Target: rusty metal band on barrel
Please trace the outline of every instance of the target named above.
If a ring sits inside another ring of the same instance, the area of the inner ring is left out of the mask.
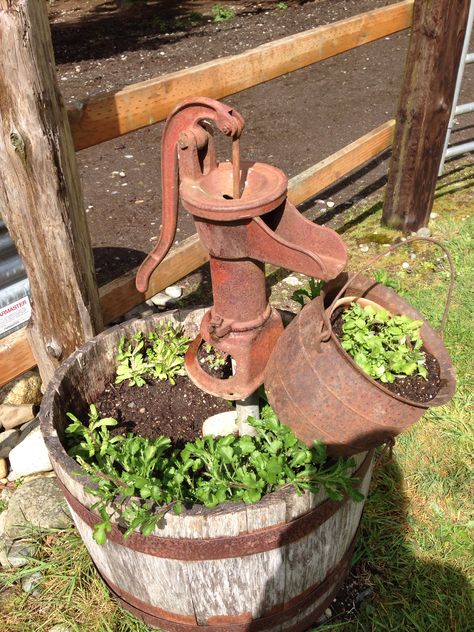
[[[348,496],[342,501],[327,500],[305,514],[287,523],[281,523],[265,528],[229,537],[220,537],[203,539],[162,537],[154,535],[143,536],[139,533],[134,533],[125,541],[120,530],[115,524],[107,537],[110,541],[136,551],[167,559],[188,560],[209,560],[240,557],[280,548],[285,545],[296,541],[307,535],[334,515],[348,500]],[[60,481],[65,498],[73,510],[89,527],[93,528],[100,520],[97,515],[77,500]],[[362,481],[372,461],[373,451],[370,451],[354,475]]]
[[[198,624],[194,615],[182,615],[165,611],[140,600],[117,586],[102,574],[103,579],[114,593],[118,601],[127,609],[147,624],[171,632],[197,632],[205,628],[217,632],[259,632],[290,621],[310,607],[312,603],[326,593],[333,586],[331,592],[322,602],[317,605],[297,623],[287,629],[287,632],[303,632],[322,615],[339,590],[345,577],[357,540],[358,530],[345,554],[338,563],[322,582],[312,586],[289,601],[273,607],[268,614],[257,619],[253,619],[250,612],[234,615],[210,617],[204,625]]]

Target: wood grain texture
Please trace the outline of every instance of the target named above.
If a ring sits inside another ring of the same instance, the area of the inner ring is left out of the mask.
[[[0,206],[9,231],[21,256],[30,281],[33,313],[28,330],[31,345],[45,385],[61,361],[85,341],[102,329],[102,323],[91,249],[74,149],[65,108],[58,88],[46,4],[35,0],[0,0]],[[23,363],[30,356],[21,347]]]
[[[186,98],[198,95],[219,99],[320,61],[410,27],[412,19],[413,0],[405,0],[398,3],[271,42],[237,55],[222,58],[160,77],[128,86],[119,91],[93,97],[70,108],[69,117],[76,149],[82,149],[164,120],[175,106]]]
[[[384,224],[409,232],[427,224],[432,207],[439,167],[453,100],[456,80],[470,5],[470,0],[416,0],[414,9],[413,26],[408,51],[407,62],[398,111],[392,158],[390,167],[382,220]]]
[[[276,544],[271,550],[221,557],[218,549],[216,559],[193,559],[189,553],[182,559],[171,559],[133,548],[124,541],[109,541],[103,546],[97,545],[92,537],[92,529],[77,511],[72,511],[73,519],[98,569],[122,594],[149,606],[155,614],[169,621],[193,623],[201,625],[226,625],[241,623],[268,616],[286,604],[293,604],[320,585],[338,566],[351,546],[359,524],[363,503],[344,502],[333,515],[324,514],[327,495],[322,491],[315,495],[307,493],[300,497],[290,488],[269,495],[254,505],[227,503],[213,510],[197,506],[187,509],[180,515],[169,513],[155,531],[154,536],[189,540],[216,539],[218,547],[219,538],[256,535],[292,522],[314,508],[327,518],[321,522],[315,519],[314,526],[286,544]],[[88,508],[97,500],[84,489],[91,483],[86,475],[78,475],[79,466],[65,452],[60,441],[67,423],[66,410],[76,410],[93,400],[115,369],[115,349],[121,335],[130,336],[140,329],[147,333],[163,320],[182,323],[188,335],[193,335],[204,310],[177,310],[169,314],[162,314],[146,320],[137,319],[110,329],[87,343],[67,360],[53,378],[44,399],[41,414],[41,426],[54,468],[61,482],[73,496]],[[363,476],[362,490],[366,493],[371,477],[370,466]],[[329,585],[318,598],[322,603],[336,583]],[[278,620],[269,629],[275,632],[286,629]],[[356,468],[360,467],[366,457],[366,453],[356,456]],[[296,616],[300,617],[311,609],[307,606]]]

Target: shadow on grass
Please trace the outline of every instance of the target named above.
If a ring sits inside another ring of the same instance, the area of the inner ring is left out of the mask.
[[[364,511],[359,540],[353,559],[352,571],[338,599],[343,602],[346,611],[340,612],[337,603],[332,606],[336,613],[332,620],[317,628],[318,632],[340,631],[349,632],[412,632],[467,632],[474,629],[474,605],[471,586],[466,576],[450,564],[431,561],[431,554],[439,556],[439,550],[434,553],[417,542],[414,526],[421,521],[416,507],[411,504],[404,491],[403,474],[397,462],[394,458],[389,464],[375,469],[370,492]],[[358,597],[371,586],[374,594],[371,599],[358,604]]]

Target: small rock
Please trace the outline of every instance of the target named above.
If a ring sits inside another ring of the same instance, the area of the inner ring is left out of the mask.
[[[329,608],[328,607],[325,611],[325,615],[328,619],[329,618],[332,616],[332,610]]]
[[[361,244],[360,246],[359,244],[359,248],[361,252],[368,252],[369,250],[369,246],[365,244]]]
[[[122,178],[126,177],[126,173],[123,171],[121,171],[117,174]]]
[[[403,262],[401,267],[404,269],[408,269],[410,268],[410,264],[407,262]]]
[[[41,477],[24,483],[16,489],[9,501],[5,514],[5,535],[11,540],[30,537],[32,529],[58,529],[65,528],[72,523],[67,505],[56,479]]]
[[[8,550],[6,557],[8,564],[14,567],[21,567],[26,565],[31,557],[33,557],[35,553],[35,545],[24,541],[20,540],[13,543]]]
[[[0,389],[0,403],[16,406],[24,404],[39,405],[42,397],[41,388],[41,379],[37,371],[29,371]]]
[[[410,258],[411,260],[415,260],[417,256],[416,253],[410,253]]]
[[[43,579],[42,572],[37,571],[28,576],[23,577],[21,581],[22,590],[27,593],[33,596],[38,596],[41,592],[40,586]]]
[[[6,478],[8,474],[8,463],[6,458],[0,458],[0,479]]]
[[[136,404],[133,402],[131,402],[127,404],[128,407],[132,409],[135,408],[136,408]]]
[[[421,228],[417,230],[416,235],[420,237],[427,238],[431,237],[431,230],[427,227],[421,227]]]
[[[33,405],[29,404],[16,406],[5,404],[0,404],[0,422],[5,429],[11,429],[21,425],[31,420],[35,417]]]
[[[236,410],[232,410],[219,413],[211,416],[204,421],[202,428],[202,432],[203,436],[225,436],[231,434],[237,434],[238,429]]]
[[[10,429],[0,433],[0,458],[4,459],[8,456],[12,449],[19,443],[20,439],[20,432],[14,429]],[[3,478],[3,476],[0,477]]]
[[[57,624],[48,630],[48,632],[72,632],[72,628],[68,627],[67,625],[61,624]]]
[[[146,411],[147,410],[143,407],[139,409],[139,412],[142,414],[144,414]]]
[[[20,442],[24,440],[28,434],[38,427],[39,427],[40,423],[40,421],[38,417],[36,417],[36,418],[24,424],[20,427]]]
[[[155,306],[163,308],[164,307],[169,307],[175,304],[175,299],[172,298],[164,292],[160,292],[152,297],[150,300]]]
[[[335,206],[335,202],[331,201],[327,201],[326,204],[328,208],[333,208]]]
[[[164,291],[166,295],[174,299],[179,299],[182,295],[182,288],[179,286],[173,285],[168,287],[164,290]]]
[[[297,277],[293,276],[288,276],[283,280],[284,282],[285,283],[291,286],[298,286],[302,283],[301,282]]]
[[[51,471],[52,467],[49,456],[40,428],[38,426],[20,443],[10,452],[9,457],[11,469],[9,480],[15,480],[22,477],[39,472],[47,471]]]
[[[435,212],[431,212],[433,213],[430,213],[430,219],[436,220],[439,216],[439,214]]]

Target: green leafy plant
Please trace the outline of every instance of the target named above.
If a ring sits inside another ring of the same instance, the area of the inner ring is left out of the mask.
[[[383,269],[374,271],[374,277],[377,282],[386,286],[398,292],[401,290],[400,283],[395,279],[390,276],[386,270]]]
[[[313,300],[319,296],[324,286],[324,282],[317,280],[313,278],[310,278],[305,286],[294,291],[291,297],[291,299],[299,303],[303,308],[306,302],[306,299]]]
[[[227,356],[216,349],[209,343],[204,343],[204,349],[207,354],[206,362],[211,369],[216,370],[225,365],[227,358]]]
[[[336,461],[328,460],[325,446],[319,442],[310,448],[300,442],[291,430],[280,423],[269,405],[264,408],[259,421],[249,417],[248,422],[257,430],[257,437],[245,436],[204,437],[188,443],[182,448],[173,447],[169,438],[161,436],[153,440],[133,435],[111,437],[109,428],[118,423],[112,418],[100,419],[95,406],[91,406],[88,425],[83,425],[75,415],[67,413],[72,422],[66,429],[68,451],[90,475],[95,485],[87,490],[98,498],[94,506],[101,518],[94,531],[94,539],[102,545],[112,529],[111,513],[117,512],[126,538],[137,528],[144,534],[152,533],[164,514],[171,509],[179,513],[186,504],[199,503],[211,508],[225,501],[257,502],[266,494],[286,486],[293,486],[299,494],[308,489],[315,493],[323,486],[330,499],[341,500],[346,494],[357,501],[363,497],[355,487],[350,473],[355,461],[340,458]]]
[[[143,386],[148,378],[163,380],[168,380],[171,384],[175,384],[175,376],[185,375],[184,362],[184,356],[189,345],[189,338],[185,336],[182,331],[176,329],[168,322],[159,326],[154,332],[150,332],[147,337],[141,332],[135,334],[130,341],[126,341],[124,337],[120,339],[117,357],[118,367],[117,365],[115,383],[120,384],[127,379],[130,386]]]
[[[383,309],[377,310],[370,306],[363,307],[355,302],[341,314],[343,321],[342,330],[341,345],[368,375],[385,383],[393,383],[396,378],[416,374],[427,377],[427,370],[425,365],[426,357],[422,350],[423,342],[420,333],[420,329],[423,323],[419,320],[414,320],[405,315],[393,315]]]
[[[212,10],[213,21],[216,23],[227,21],[235,17],[235,12],[231,7],[226,7],[219,3],[217,3],[212,6],[211,12]]]
[[[279,11],[283,11],[287,9],[288,7],[288,5],[284,2],[278,2],[275,8]]]

